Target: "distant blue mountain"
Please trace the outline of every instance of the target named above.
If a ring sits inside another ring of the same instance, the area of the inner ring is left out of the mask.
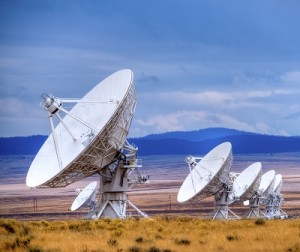
[[[223,128],[209,128],[195,131],[185,131],[170,132],[159,134],[154,134],[139,138],[132,138],[128,141],[138,146],[139,150],[139,155],[171,155],[180,154],[185,155],[190,154],[195,155],[204,154],[220,143],[227,141],[231,142],[233,147],[233,153],[238,154],[270,153],[287,152],[300,152],[300,137],[293,137],[275,136],[259,134]],[[0,155],[35,155],[38,151],[48,136],[30,136],[28,137],[22,137],[0,138]]]
[[[143,139],[157,140],[168,139],[177,139],[190,141],[195,142],[218,138],[232,136],[245,135],[256,135],[258,134],[247,132],[241,131],[233,129],[221,128],[206,128],[208,129],[203,129],[192,131],[179,131],[169,132],[157,134],[153,134],[143,137]]]
[[[133,143],[139,147],[139,155],[167,155],[174,154],[197,155],[206,153],[219,144],[228,141],[232,143],[234,154],[243,154],[266,153],[293,152],[300,152],[300,138],[296,137],[289,137],[273,136],[254,134],[249,135],[236,135],[223,137],[213,138],[198,142],[176,139],[159,139],[155,140],[139,138],[133,139],[129,139],[129,142]]]
[[[158,134],[153,134],[140,138],[133,138],[128,140],[139,147],[139,155],[159,155],[182,154],[204,154],[211,150],[212,148],[221,143],[227,141],[231,142],[233,146],[233,152],[237,154],[271,153],[286,152],[295,152],[300,151],[300,137],[295,137],[273,136],[241,131],[233,129],[221,128],[209,128],[193,131],[183,131],[169,132]]]
[[[1,137],[0,140],[0,155],[35,155],[38,151],[47,138],[47,136],[39,135],[35,135],[37,136],[19,137],[7,137],[9,138]]]

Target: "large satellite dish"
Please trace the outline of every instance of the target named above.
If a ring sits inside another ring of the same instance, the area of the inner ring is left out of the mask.
[[[232,187],[232,191],[229,195],[229,201],[233,201],[237,199],[248,199],[253,196],[258,189],[260,184],[261,176],[261,168],[262,166],[260,162],[256,162],[246,168],[234,181]]]
[[[178,193],[177,198],[178,202],[184,202],[190,200],[199,200],[206,197],[214,195],[215,199],[215,211],[212,219],[228,219],[230,212],[234,218],[240,218],[227,207],[230,204],[228,195],[232,184],[230,173],[230,171],[232,164],[232,145],[228,141],[217,146],[202,158],[198,158],[190,156],[186,158],[190,172],[184,181]]]
[[[267,204],[267,199],[273,191],[275,183],[275,172],[274,170],[270,170],[261,176],[261,180],[259,186],[253,194],[252,197],[250,194],[249,200],[244,201],[244,205],[247,206],[249,205],[250,209],[250,211],[248,215],[249,219],[251,217],[257,218],[258,217],[264,216],[262,217],[267,217],[266,213],[263,213],[259,208],[260,203]]]
[[[283,203],[283,197],[280,192],[282,187],[282,175],[278,173],[275,177],[275,183],[274,181],[273,191],[268,194],[264,201],[266,205],[265,216],[270,219],[273,218],[278,218],[283,219],[288,218],[288,216],[281,208],[281,207]]]
[[[76,102],[75,106],[69,111],[63,108],[63,103],[67,103],[71,100],[44,95],[43,106],[48,113],[50,119],[52,131],[34,159],[29,169],[26,180],[27,187],[63,187],[95,173],[107,165],[115,161],[118,153],[123,146],[125,142],[134,112],[136,103],[135,90],[133,83],[133,74],[131,70],[126,69],[117,72],[111,75],[97,85],[81,99],[71,101]],[[53,118],[55,114],[60,122],[54,130]],[[63,112],[66,114],[64,118],[59,114]]]
[[[269,195],[273,191],[275,183],[275,172],[274,170],[270,170],[262,175],[261,182],[259,186],[258,192],[261,197],[265,197]]]
[[[94,181],[87,185],[83,190],[79,191],[79,193],[78,195],[72,204],[71,209],[71,211],[75,211],[85,206],[90,207],[94,207],[95,205],[96,190],[97,186],[97,182]]]
[[[148,178],[140,174],[141,161],[137,157],[137,147],[127,141],[127,137],[136,106],[136,97],[132,70],[126,69],[112,74],[97,85],[81,99],[70,99],[58,98],[52,95],[43,95],[42,107],[47,111],[52,132],[43,145],[34,159],[29,169],[26,180],[27,186],[36,188],[47,187],[53,188],[63,187],[96,173],[100,174],[101,200],[98,205],[99,209],[95,209],[90,213],[97,218],[105,217],[118,218],[127,218],[127,205],[131,206],[140,216],[147,217],[147,215],[141,211],[128,200],[126,193],[133,184],[146,182]],[[77,197],[72,206],[74,210],[85,202],[84,198],[93,190],[95,184],[91,184]],[[69,103],[76,103],[69,112],[63,105]],[[54,117],[58,123],[55,128]]]
[[[187,159],[188,163],[193,168],[188,175],[184,181],[178,193],[177,198],[178,202],[184,202],[195,198],[200,199],[207,197],[214,194],[222,189],[223,185],[227,182],[229,173],[232,163],[232,147],[230,142],[226,142],[219,145],[213,149],[201,159],[199,163],[195,163],[194,159],[191,157]]]
[[[274,194],[278,195],[280,194],[283,182],[282,181],[282,176],[281,174],[277,174],[275,177],[274,189],[273,190]]]

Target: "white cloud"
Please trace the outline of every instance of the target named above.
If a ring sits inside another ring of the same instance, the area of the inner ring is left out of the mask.
[[[286,101],[288,96],[293,96],[298,92],[286,90],[281,90],[277,90],[245,91],[223,92],[212,91],[198,92],[185,92],[181,91],[169,92],[164,92],[155,94],[155,100],[157,104],[163,105],[164,109],[170,108],[170,110],[185,110],[190,109],[208,110],[211,112],[219,112],[221,111],[230,113],[244,109],[248,109],[264,111],[264,110],[275,111],[279,108],[282,102]],[[152,104],[152,106],[147,106],[151,109],[155,105],[153,102],[153,94],[149,95],[144,95],[141,103]],[[281,99],[277,97],[282,96]]]
[[[136,128],[140,127],[143,131],[135,131],[139,136],[149,134],[154,132],[156,133],[169,131],[188,130],[192,130],[209,127],[224,127],[237,129],[246,131],[270,134],[287,135],[285,128],[285,122],[283,119],[289,111],[295,111],[295,105],[291,104],[291,100],[298,96],[299,92],[288,90],[277,89],[275,90],[262,90],[248,91],[220,92],[215,91],[193,92],[195,93],[179,91],[156,93],[154,102],[153,95],[143,95],[142,104],[142,111],[147,111],[147,113],[138,113],[134,122]]]
[[[281,78],[282,83],[286,85],[294,85],[298,87],[300,86],[300,71],[290,71],[292,72],[288,72],[282,75]]]
[[[0,101],[0,117],[3,118],[28,118],[26,119],[30,120],[33,118],[40,118],[44,117],[46,121],[47,116],[46,114],[39,105],[40,104],[34,104],[28,101],[23,101],[19,99],[13,98],[1,98]]]
[[[0,133],[2,137],[20,136],[39,135],[48,135],[51,131],[51,129],[48,120],[45,118],[24,118],[14,117],[4,118],[0,117],[0,124],[1,126]]]
[[[256,128],[231,116],[225,114],[219,113],[216,114],[204,111],[177,111],[177,112],[166,114],[161,114],[155,115],[145,119],[140,119],[136,120],[136,123],[144,127],[149,127],[154,128],[156,133],[162,132],[173,131],[187,130],[191,130],[209,127],[224,127],[237,129],[254,132],[258,130]]]

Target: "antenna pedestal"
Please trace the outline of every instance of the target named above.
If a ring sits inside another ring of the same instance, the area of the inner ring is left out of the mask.
[[[95,210],[96,210],[97,203],[95,199],[94,199],[88,204],[87,205],[88,209],[89,207],[89,212],[87,214],[85,218],[88,219],[96,219],[96,214]]]
[[[272,219],[274,215],[274,197],[273,195],[269,195],[269,196],[265,201],[266,207],[265,209],[265,213],[264,214],[267,219]]]
[[[102,201],[99,207],[99,211],[97,215],[97,218],[103,218],[107,217],[112,218],[117,218],[124,219],[127,217],[134,216],[132,215],[128,216],[127,211],[127,206],[131,207],[138,213],[137,216],[141,216],[147,219],[148,215],[143,212],[139,209],[131,202],[127,199],[127,197],[126,192],[113,192],[109,193],[107,192],[102,194]]]
[[[274,194],[273,195],[269,195],[268,199],[266,201],[266,207],[265,216],[270,219],[274,218],[278,218],[283,219],[287,218],[287,214],[281,209],[281,206],[283,202],[283,198],[282,195],[278,195]]]
[[[228,196],[230,192],[227,187],[226,185],[221,191],[216,194],[215,195],[215,208],[214,212],[213,219],[239,219],[239,217],[232,211],[228,207],[231,202],[229,202],[229,198]]]
[[[99,208],[100,209],[97,215],[97,218],[109,217],[110,218],[119,218],[123,219],[126,218],[126,209],[127,203],[126,205],[127,200],[127,196],[125,192],[104,192],[102,195],[102,199]]]
[[[274,217],[277,218],[284,219],[288,218],[288,216],[281,208],[281,207],[283,203],[283,199],[282,195],[276,195],[274,201],[274,208],[273,206],[274,213]]]
[[[249,205],[250,211],[247,217],[250,218],[254,218],[265,217],[265,214],[261,211],[259,209],[259,203],[260,199],[259,197],[256,197],[249,199]]]
[[[140,210],[128,200],[126,193],[129,189],[134,183],[143,183],[147,181],[141,176],[138,168],[142,166],[139,161],[136,157],[137,148],[133,146],[128,143],[123,147],[130,152],[126,155],[122,154],[120,159],[103,169],[101,173],[102,197],[101,202],[98,208],[97,218],[109,217],[110,218],[119,218],[123,219],[128,217],[127,210],[127,206],[131,207],[138,213],[137,216],[148,217],[148,215],[144,213]]]

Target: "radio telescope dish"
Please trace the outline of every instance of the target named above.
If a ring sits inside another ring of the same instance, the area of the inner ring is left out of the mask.
[[[254,194],[246,201],[244,201],[244,206],[249,206],[250,210],[249,215],[248,213],[248,218],[253,218],[251,217],[257,218],[262,216],[264,217],[268,217],[268,215],[260,210],[259,207],[260,203],[261,203],[265,204],[268,200],[267,199],[273,191],[274,190],[275,178],[275,172],[274,170],[270,170],[262,175],[260,183],[258,188]]]
[[[282,176],[281,174],[277,174],[275,177],[275,181],[274,186],[273,193],[271,193],[268,197],[266,201],[266,208],[265,215],[269,218],[277,218],[284,219],[288,218],[288,216],[281,208],[282,205],[284,200],[283,197],[280,192],[281,191],[282,183]]]
[[[279,173],[279,175],[274,176],[274,178],[271,185],[270,186],[262,199],[262,201],[265,205],[265,211],[264,215],[269,219],[271,219],[275,217],[280,217],[281,209],[281,205],[283,201],[283,198],[280,193],[281,185],[282,181],[282,177]],[[286,214],[282,215],[286,217]]]
[[[280,193],[282,186],[282,182],[283,184],[282,180],[282,176],[281,174],[277,174],[275,177],[275,181],[274,188],[273,192],[277,195],[280,195]]]
[[[251,165],[244,170],[233,182],[232,191],[229,195],[229,201],[233,201],[237,199],[248,199],[253,196],[258,189],[260,184],[261,176],[261,168],[262,166],[260,162],[256,162]]]
[[[275,172],[274,170],[270,170],[262,175],[261,180],[261,182],[258,191],[259,196],[264,197],[262,196],[266,196],[272,192],[273,192],[275,181]]]
[[[75,211],[79,209],[84,206],[91,207],[91,205],[96,204],[92,203],[95,201],[96,192],[97,182],[93,181],[95,182],[92,182],[83,189],[78,195],[74,201],[71,207],[71,211]]]
[[[92,184],[83,190],[82,195],[73,202],[72,210],[90,203],[90,212],[88,218],[100,218],[104,217],[117,218],[126,218],[135,211],[140,216],[149,217],[128,200],[126,192],[135,184],[147,182],[147,176],[142,176],[138,169],[142,166],[137,154],[138,148],[126,140],[136,106],[136,97],[132,70],[125,69],[112,74],[97,85],[81,99],[72,99],[58,98],[51,95],[43,95],[42,107],[47,111],[52,132],[38,152],[29,169],[26,180],[27,186],[39,188],[44,187],[56,188],[65,186],[96,173],[100,175],[101,191],[101,200],[97,205],[93,199],[89,200],[89,196],[96,185]],[[64,108],[65,103],[76,103],[70,111]],[[54,117],[59,124],[54,127]],[[133,210],[127,211],[127,205]],[[64,117],[60,115],[64,112]]]
[[[59,98],[49,95],[44,95],[42,105],[47,112],[49,117],[52,131],[34,159],[29,169],[26,180],[27,187],[64,187],[79,180],[92,175],[98,172],[104,167],[114,162],[117,158],[120,150],[124,145],[135,110],[136,101],[135,90],[133,82],[133,74],[131,70],[125,69],[112,74],[97,85],[91,90],[81,99],[74,100]],[[68,112],[62,105],[70,102],[76,103],[72,109]],[[55,128],[53,120],[54,115],[58,118],[59,123]],[[62,112],[66,115],[64,117],[60,116]]]
[[[178,193],[177,198],[178,202],[184,202],[195,198],[200,199],[214,194],[222,189],[224,184],[228,181],[229,177],[229,173],[232,163],[232,146],[230,142],[226,142],[219,145],[213,149],[207,154],[197,163],[195,161],[192,157],[187,158],[187,161],[190,167],[190,172],[184,181]]]

